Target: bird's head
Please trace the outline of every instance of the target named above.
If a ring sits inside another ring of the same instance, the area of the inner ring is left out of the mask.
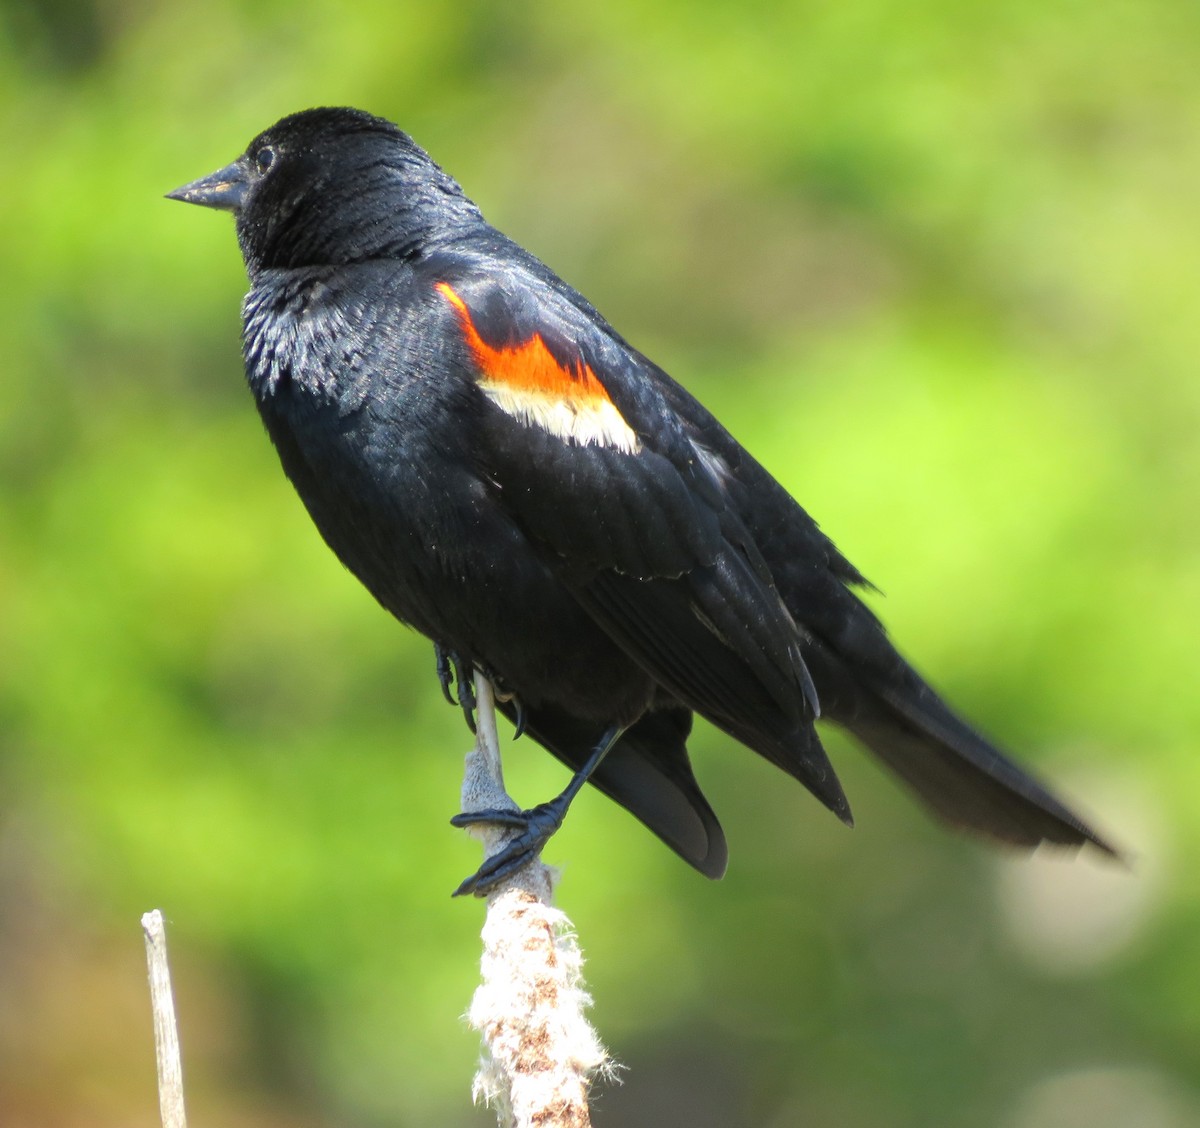
[[[411,257],[481,221],[481,216],[456,183],[405,133],[388,121],[352,108],[322,108],[303,111],[285,118],[258,135],[232,164],[167,194],[169,198],[235,213],[239,243],[252,278],[261,269],[344,264],[372,259]]]

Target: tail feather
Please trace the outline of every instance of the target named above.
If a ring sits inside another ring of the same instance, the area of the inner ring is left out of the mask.
[[[955,715],[908,666],[885,682],[853,677],[845,664],[827,648],[816,646],[814,655],[805,654],[825,704],[825,715],[856,736],[938,816],[951,825],[1027,849],[1045,842],[1074,848],[1090,842],[1106,854],[1120,858],[1119,852],[1028,772],[1018,766]]]
[[[723,718],[709,717],[715,725],[800,782],[847,826],[853,827],[854,820],[847,797],[814,727],[810,722],[804,722],[783,734],[768,729],[765,724],[759,727],[736,723]]]

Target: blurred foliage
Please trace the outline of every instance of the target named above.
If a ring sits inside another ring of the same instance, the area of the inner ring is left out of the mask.
[[[724,418],[890,597],[877,603],[902,645],[963,709],[1079,800],[1137,859],[1127,874],[1093,862],[1007,861],[936,829],[859,754],[831,735],[861,827],[851,835],[798,789],[707,728],[693,740],[698,772],[730,834],[733,866],[722,884],[703,883],[612,804],[586,794],[550,851],[588,954],[599,1027],[630,1072],[598,1100],[598,1125],[1089,1128],[1200,1123],[1200,662],[1200,281],[1200,8],[1168,0],[762,2],[313,3],[0,0],[0,228],[6,294],[0,322],[0,946],[0,1122],[7,1126],[155,1124],[150,1033],[136,920],[158,904],[169,914],[195,1123],[246,1125],[485,1125],[465,1096],[476,1049],[460,1020],[475,982],[481,907],[446,895],[477,862],[476,845],[447,827],[469,738],[436,689],[429,646],[385,617],[324,549],[279,470],[240,379],[237,304],[244,282],[229,220],[161,201],[162,192],[230,160],[261,127],[306,104],[356,104],[398,120],[461,180],[492,220],[544,257]],[[513,791],[532,802],[561,787],[562,770],[523,742],[510,755]]]

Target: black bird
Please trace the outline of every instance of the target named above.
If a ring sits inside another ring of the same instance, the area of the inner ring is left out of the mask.
[[[954,714],[894,649],[880,623],[853,592],[867,582],[793,499],[684,388],[622,338],[584,297],[487,221],[454,181],[397,126],[359,110],[325,108],[295,113],[259,135],[233,164],[169,194],[174,199],[233,212],[251,287],[243,305],[245,373],[285,471],[328,545],[389,612],[433,640],[446,696],[453,672],[470,722],[472,672],[489,676],[511,719],[576,772],[564,793],[518,817],[523,833],[457,890],[481,894],[543,847],[584,782],[590,782],[626,808],[699,872],[720,878],[728,863],[724,833],[694,778],[685,746],[695,712],[796,778],[848,825],[851,810],[813,725],[819,715],[850,730],[944,821],[1018,846],[1094,844],[1109,855],[1115,850],[1047,790]],[[458,825],[491,817],[456,816]]]

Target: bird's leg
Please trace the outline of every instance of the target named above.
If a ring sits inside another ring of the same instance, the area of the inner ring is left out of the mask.
[[[490,809],[457,814],[450,821],[455,827],[465,827],[480,823],[490,823],[513,828],[522,831],[504,849],[488,858],[476,872],[461,883],[452,895],[457,896],[471,893],[481,897],[502,880],[536,856],[561,826],[571,802],[624,732],[624,726],[614,725],[607,730],[581,767],[577,770],[564,790],[556,797],[531,809],[520,811]]]
[[[435,642],[436,673],[445,698],[451,704],[457,704],[461,707],[467,724],[473,734],[476,730],[474,715],[476,706],[473,682],[473,665],[463,660],[457,652],[445,649],[441,644]],[[455,701],[451,688],[457,682],[458,702]]]

